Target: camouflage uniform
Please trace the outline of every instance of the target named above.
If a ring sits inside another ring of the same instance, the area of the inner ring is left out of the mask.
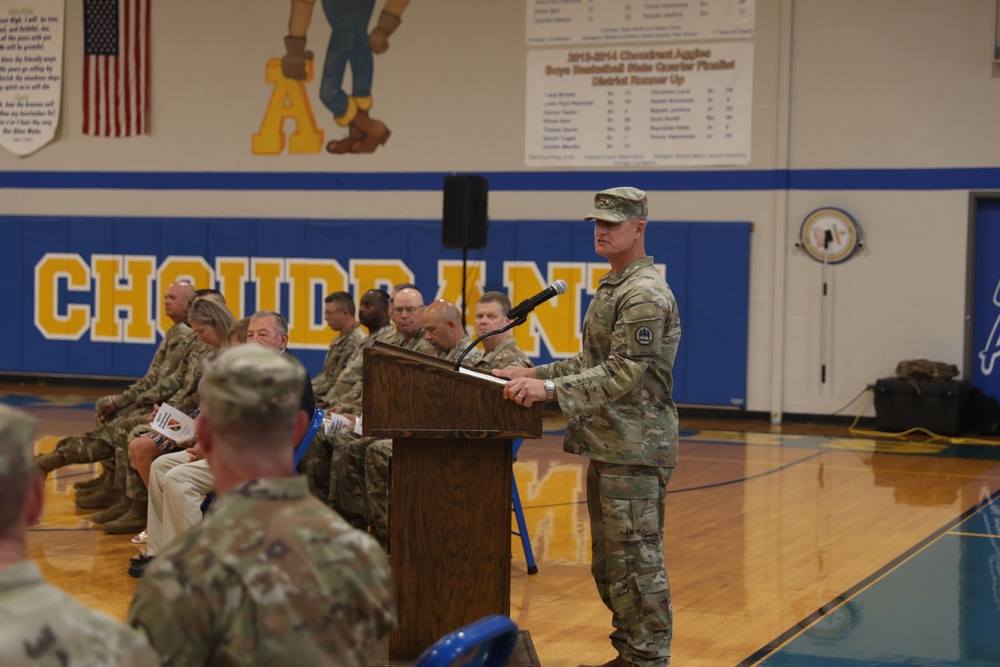
[[[213,351],[209,346],[196,339],[185,356],[184,365],[173,374],[180,386],[173,395],[167,398],[164,402],[183,412],[196,415],[198,408],[198,396],[197,391],[202,375],[202,359]],[[148,500],[147,489],[138,472],[131,463],[128,452],[128,445],[132,440],[149,431],[149,424],[146,422],[134,428],[123,438],[119,438],[112,443],[115,447],[115,462],[116,488],[124,489],[126,498],[144,507]]]
[[[99,410],[104,404],[110,403],[117,408],[116,416],[121,416],[138,411],[145,411],[154,404],[161,401],[163,394],[157,387],[163,377],[173,372],[191,344],[197,340],[193,331],[186,323],[178,322],[168,329],[155,353],[149,368],[145,376],[128,387],[121,394],[102,397],[97,401],[96,406]]]
[[[144,638],[116,620],[82,605],[60,589],[46,583],[35,563],[23,558],[0,566],[0,665],[54,666],[75,665],[97,667],[107,665],[159,665],[158,658]],[[24,495],[10,501],[27,503],[18,516],[8,512],[0,529],[5,547],[26,547],[27,536],[24,521],[31,509],[30,484],[35,473],[32,459],[35,419],[20,411],[0,405],[0,482],[15,495],[14,489],[23,490]]]
[[[471,364],[467,364],[476,370],[487,372],[495,369],[504,368],[508,366],[529,367],[534,366],[527,356],[516,344],[515,340],[512,336],[505,339],[493,350],[485,353],[475,362]]]
[[[365,459],[367,449],[375,442],[375,438],[358,436],[353,430],[342,430],[335,435],[332,443],[329,491],[332,505],[349,523],[360,529],[366,529],[368,525],[368,512],[366,508]],[[422,327],[414,336],[407,340],[396,330],[383,339],[385,343],[413,351],[430,355],[435,354],[436,350],[425,338]],[[363,381],[358,381],[340,401],[342,412],[355,415],[362,415]]]
[[[310,495],[303,477],[246,481],[218,498],[205,520],[175,540],[149,564],[137,589],[128,617],[129,623],[146,631],[166,665],[188,666],[206,664],[247,665],[368,665],[373,644],[395,627],[391,582],[385,555],[374,540],[347,525],[342,518]]]
[[[342,405],[344,401],[351,406],[357,405],[357,414],[360,414],[360,401],[363,379],[364,346],[371,341],[384,340],[393,334],[394,330],[390,323],[369,334],[355,351],[338,378],[336,383],[321,399],[325,405],[332,406]],[[304,455],[300,469],[308,478],[311,492],[324,503],[338,509],[332,495],[331,480],[335,436],[328,436],[321,429]]]
[[[320,373],[312,381],[314,395],[323,398],[332,387],[354,353],[365,340],[366,336],[359,323],[355,324],[343,331],[331,342]]]
[[[368,666],[374,644],[395,627],[390,575],[385,554],[369,536],[352,529],[337,514],[309,495],[306,479],[285,476],[284,459],[274,454],[259,460],[258,466],[273,465],[276,476],[244,477],[219,496],[204,521],[173,541],[147,566],[127,616],[132,625],[143,629],[160,652],[164,665],[327,665]],[[212,433],[217,423],[241,428],[290,423],[299,407],[303,385],[310,383],[303,369],[272,350],[254,344],[228,349],[206,365],[202,390],[202,417]],[[211,455],[223,461],[240,456],[241,443],[217,438]],[[261,441],[247,445],[260,449]]]
[[[644,667],[661,667],[669,663],[672,617],[670,590],[663,558],[663,534],[666,487],[678,458],[678,416],[672,397],[672,368],[681,332],[675,297],[649,257],[642,257],[618,272],[607,273],[600,282],[584,321],[582,352],[574,357],[538,367],[535,374],[541,379],[553,379],[560,408],[569,419],[563,450],[590,458],[587,476],[588,506],[593,541],[592,571],[601,598],[612,612],[612,643],[626,662]],[[643,194],[641,215],[645,216],[645,198]]]
[[[389,475],[389,464],[392,454],[392,439],[380,439],[373,442],[365,449],[363,458],[365,493],[365,508],[368,526],[381,545],[386,546],[388,533]],[[450,350],[446,353],[437,352],[436,356],[450,362],[456,361],[472,342],[467,334]],[[474,367],[482,360],[483,353],[479,348],[473,348],[463,361],[463,366]],[[521,353],[515,344],[514,349]]]
[[[156,654],[142,635],[111,617],[82,605],[66,593],[44,581],[36,565],[28,560],[0,569],[0,664],[60,667],[64,665],[78,665],[82,667],[101,667],[110,665],[131,666],[158,666],[160,662]]]
[[[413,337],[406,339],[400,332],[396,331],[385,339],[386,344],[394,345],[412,351],[429,355],[435,356],[438,352],[426,338],[422,327]]]
[[[86,434],[64,438],[55,445],[54,451],[62,454],[64,462],[54,467],[74,463],[90,463],[103,460],[106,471],[114,477],[124,472],[116,472],[115,444],[123,442],[127,448],[128,436],[135,427],[147,424],[154,404],[176,400],[178,404],[174,406],[181,410],[193,409],[196,404],[196,397],[187,380],[186,373],[193,350],[204,349],[204,345],[194,335],[190,328],[183,324],[176,324],[168,331],[170,343],[162,346],[165,350],[162,362],[150,386],[146,386],[143,378],[117,397],[110,398],[114,404],[126,408],[115,413],[114,417]],[[136,391],[131,390],[139,384]]]

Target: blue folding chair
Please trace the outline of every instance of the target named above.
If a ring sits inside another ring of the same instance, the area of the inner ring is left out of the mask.
[[[314,411],[309,427],[297,447],[295,452],[293,468],[297,471],[298,466],[306,451],[322,425],[323,421],[324,413],[323,409],[317,407]],[[210,491],[204,498],[201,505],[201,510],[203,514],[208,510],[215,497],[215,491]]]
[[[518,527],[518,531],[512,531],[513,535],[520,537],[526,560],[527,566],[528,575],[536,574],[538,570],[533,554],[530,541],[530,537],[528,533],[518,490],[516,479],[512,475],[512,512],[514,513]],[[518,439],[513,442],[513,460],[516,460],[518,452],[523,440]]]
[[[294,457],[294,467],[297,469],[304,455],[312,441],[323,424],[324,413],[323,409],[316,407],[310,425],[296,449]]]
[[[518,635],[517,625],[507,616],[499,615],[491,615],[476,621],[439,639],[413,663],[413,667],[503,667],[514,649]]]

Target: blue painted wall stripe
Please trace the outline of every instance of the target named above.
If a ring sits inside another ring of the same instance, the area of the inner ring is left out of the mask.
[[[975,190],[1000,188],[1000,167],[978,168],[777,170],[690,171],[558,171],[476,172],[487,178],[492,191],[594,191],[602,189],[610,182],[626,182],[650,191],[871,190]],[[126,172],[0,171],[0,189],[222,190],[325,191],[440,191],[447,172],[374,172],[370,173],[270,172]]]

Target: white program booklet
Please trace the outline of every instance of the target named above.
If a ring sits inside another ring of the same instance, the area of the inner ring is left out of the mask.
[[[338,413],[328,413],[324,416],[323,423],[324,431],[326,435],[333,435],[340,431],[344,427],[350,428],[350,420],[346,417]],[[358,435],[362,435],[362,418],[359,414],[356,418],[353,430]]]
[[[333,435],[340,431],[342,427],[349,426],[350,420],[346,417],[337,413],[328,413],[324,416],[323,423],[324,431],[326,435]]]
[[[159,408],[150,426],[154,431],[163,435],[175,443],[189,440],[195,436],[195,422],[191,417],[167,404],[163,404]]]

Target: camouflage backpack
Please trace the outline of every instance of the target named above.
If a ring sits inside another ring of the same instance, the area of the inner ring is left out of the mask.
[[[922,359],[900,361],[896,368],[896,376],[913,384],[920,382],[948,382],[960,374],[956,365]]]

